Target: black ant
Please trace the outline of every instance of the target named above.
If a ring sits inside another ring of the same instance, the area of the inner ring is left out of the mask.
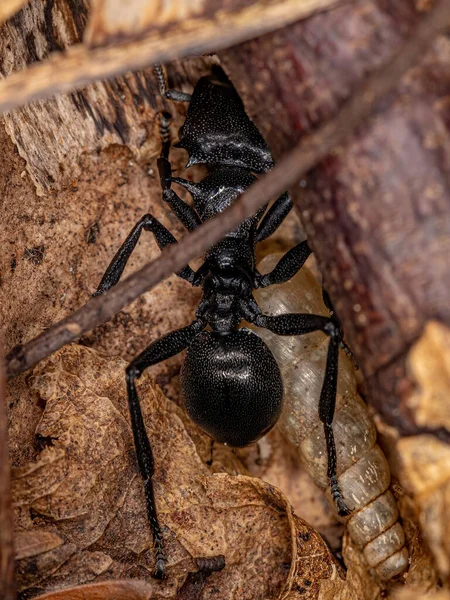
[[[299,271],[312,251],[305,240],[287,252],[270,273],[262,275],[256,269],[255,246],[275,232],[292,208],[292,202],[287,191],[266,211],[267,204],[205,253],[203,265],[196,272],[188,265],[176,274],[204,291],[194,322],[155,341],[130,363],[125,372],[132,427],[139,467],[144,483],[148,516],[156,550],[155,578],[164,579],[166,558],[156,509],[152,482],[154,460],[142,416],[135,382],[146,368],[188,349],[181,373],[181,383],[187,412],[193,421],[216,441],[235,447],[242,447],[257,441],[275,425],[282,409],[283,385],[279,368],[270,350],[255,332],[239,326],[243,319],[281,335],[300,335],[319,330],[330,336],[324,381],[319,402],[319,414],[324,426],[328,457],[328,473],[333,497],[340,514],[349,514],[336,478],[336,454],[332,426],[336,394],[339,346],[343,338],[336,318],[307,314],[263,315],[252,294],[253,289],[286,282]],[[185,149],[189,155],[188,167],[200,163],[207,164],[210,173],[198,184],[172,175],[169,159],[170,142],[167,114],[163,114],[161,124],[162,150],[158,165],[164,200],[187,230],[191,231],[226,208],[256,180],[254,173],[265,173],[275,164],[264,139],[247,115],[234,87],[220,68],[197,82],[192,95],[167,88],[162,68],[158,65],[155,70],[163,97],[173,100],[191,102],[176,147]],[[134,227],[108,267],[95,294],[102,294],[118,282],[143,229],[153,233],[160,248],[177,242],[173,235],[151,214],[145,214]],[[172,182],[182,186],[192,194],[194,208],[183,201],[171,188]]]

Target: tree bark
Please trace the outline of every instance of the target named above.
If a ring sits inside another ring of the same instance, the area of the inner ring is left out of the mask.
[[[88,85],[82,89],[30,104],[5,114],[6,127],[20,154],[26,161],[26,167],[40,195],[69,186],[80,176],[80,154],[98,152],[114,144],[127,145],[139,161],[147,161],[155,157],[160,150],[158,112],[163,107],[157,82],[153,74],[153,67]],[[62,51],[82,41],[88,20],[88,5],[86,0],[67,0],[40,2],[33,0],[0,30],[0,76],[7,77],[15,72],[23,71],[33,64],[44,60],[54,52]],[[187,81],[191,86],[200,77],[209,59],[169,67],[170,84],[181,88]]]
[[[438,39],[423,61],[400,81],[395,94],[379,106],[376,117],[359,129],[351,141],[335,150],[293,190],[302,221],[325,278],[325,282],[352,348],[366,377],[372,403],[388,422],[396,425],[401,432],[408,434],[428,428],[418,426],[407,402],[415,382],[408,376],[407,355],[412,343],[420,337],[426,323],[434,319],[450,325],[450,304],[447,297],[450,284],[450,264],[447,257],[450,246],[450,139],[449,135],[450,41],[444,37]],[[345,100],[377,66],[388,61],[422,15],[408,0],[374,1],[352,3],[221,53],[220,58],[243,98],[247,110],[264,135],[276,158],[286,152],[308,132],[334,115]],[[445,438],[448,434],[443,428],[435,428]]]

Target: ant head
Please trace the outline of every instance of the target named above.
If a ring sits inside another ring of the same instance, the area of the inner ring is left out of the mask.
[[[238,329],[226,335],[205,331],[199,334],[189,347],[181,373],[181,381],[187,413],[198,426],[217,441],[235,447],[241,447],[257,441],[274,426],[280,415],[282,407],[283,387],[279,368],[271,352],[264,342],[253,331],[246,329]]]

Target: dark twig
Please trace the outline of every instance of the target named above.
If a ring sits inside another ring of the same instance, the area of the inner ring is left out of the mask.
[[[197,558],[196,560],[198,571],[188,573],[187,577],[184,583],[177,593],[177,600],[200,600],[207,580],[211,575],[212,573],[222,571],[225,567],[225,558],[223,555],[219,555],[208,558]]]
[[[365,83],[345,104],[336,116],[315,132],[305,137],[298,146],[282,159],[272,171],[258,181],[224,212],[184,237],[178,245],[173,245],[165,249],[159,258],[149,263],[105,294],[91,300],[84,306],[23,346],[16,347],[7,357],[7,376],[12,377],[30,368],[59,348],[109,319],[143,293],[148,291],[171,274],[180,270],[191,260],[200,255],[270,199],[274,199],[295,183],[331,151],[336,146],[341,143],[374,112],[376,103],[392,89],[407,70],[421,59],[434,39],[450,27],[450,0],[440,0],[415,29],[393,60],[369,77]]]
[[[4,371],[2,366],[0,366],[0,598],[3,600],[12,600],[16,597],[15,592],[14,562],[13,539],[13,530],[10,481],[10,465],[8,453],[7,434],[6,396]]]

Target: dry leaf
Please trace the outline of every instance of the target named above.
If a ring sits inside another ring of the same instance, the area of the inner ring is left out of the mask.
[[[402,483],[407,491],[412,494],[423,536],[427,543],[434,557],[438,571],[445,580],[450,574],[450,525],[448,517],[450,510],[450,447],[430,434],[400,439],[397,444],[398,459],[400,463],[400,475]]]
[[[406,590],[400,590],[396,592],[393,600],[450,600],[450,592],[447,590],[443,590],[433,593],[429,593],[425,592],[415,591],[404,589]]]
[[[318,597],[324,579],[329,582],[339,580],[343,585],[344,579],[343,571],[337,564],[327,547],[323,542],[319,534],[303,521],[294,515],[294,539],[296,544],[295,555],[296,559],[292,562],[288,580],[284,591],[279,600],[312,600]],[[310,578],[312,573],[314,577]]]
[[[163,583],[150,580],[154,562],[151,537],[146,519],[142,485],[137,471],[128,419],[123,360],[110,358],[78,344],[63,349],[39,365],[33,372],[32,385],[46,404],[36,432],[44,448],[33,462],[13,470],[13,496],[17,529],[21,551],[17,566],[20,589],[32,594],[107,579],[147,579],[149,592],[173,599],[189,571],[195,570],[194,558],[225,555],[226,568],[207,580],[202,598],[276,599],[286,581],[291,583],[295,568],[301,567],[301,578],[310,581],[316,597],[318,578],[335,576],[336,568],[329,552],[320,537],[304,523],[293,519],[290,508],[281,492],[258,479],[212,472],[201,460],[186,427],[184,413],[153,386],[149,377],[144,377],[139,386],[145,420],[155,455],[155,491],[168,557],[168,581]],[[292,556],[297,556],[297,535],[302,538],[301,555],[287,575]],[[308,540],[300,531],[309,531]]]
[[[450,430],[450,404],[449,400],[450,390],[450,329],[440,322],[430,321],[426,326],[421,337],[413,346],[408,355],[408,369],[412,380],[416,382],[416,389],[407,399],[407,405],[413,413],[417,426],[429,429],[444,427]]]
[[[7,416],[6,403],[7,398],[6,389],[6,381],[3,364],[3,349],[0,347],[0,358],[1,362],[0,367],[0,598],[3,600],[15,600],[14,548],[14,537],[11,498],[11,478],[8,447]]]
[[[152,593],[152,584],[139,580],[129,580],[117,581],[111,580],[111,581],[68,588],[39,596],[39,600],[150,600],[154,597]]]
[[[236,452],[251,474],[264,480],[281,489],[288,499],[295,513],[299,515],[324,537],[331,549],[336,551],[341,549],[344,526],[337,518],[333,509],[326,500],[322,490],[315,484],[302,465],[294,448],[282,435],[278,426],[277,426],[256,444]]]

